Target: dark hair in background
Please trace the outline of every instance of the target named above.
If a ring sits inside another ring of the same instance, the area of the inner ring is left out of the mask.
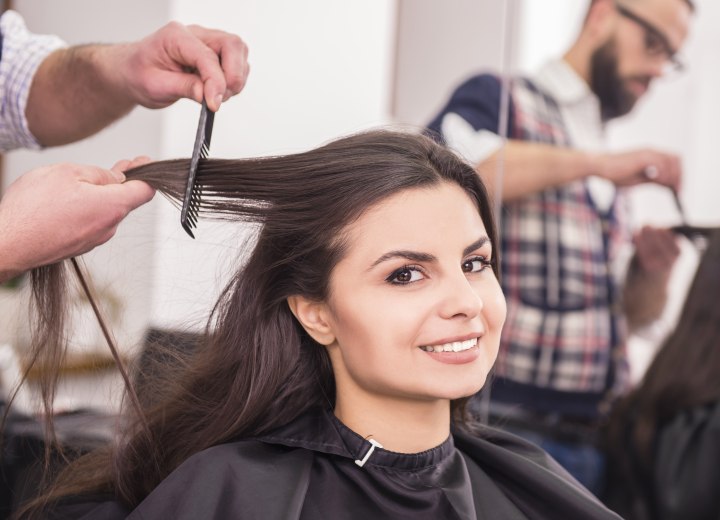
[[[630,513],[633,501],[639,498],[647,503],[641,506],[652,512],[651,498],[645,490],[653,483],[656,436],[662,426],[683,411],[720,400],[720,305],[716,302],[720,291],[720,230],[716,230],[711,236],[692,283],[675,329],[664,342],[637,388],[617,403],[609,420],[605,440],[614,479],[610,500],[617,503],[610,504]]]
[[[327,351],[308,336],[292,315],[285,299],[294,294],[321,300],[327,298],[330,273],[348,247],[343,230],[370,207],[399,192],[410,189],[425,189],[447,181],[459,185],[476,205],[496,254],[499,249],[488,195],[475,170],[444,147],[423,136],[387,131],[373,131],[342,138],[316,149],[288,156],[234,160],[209,159],[202,162],[197,176],[203,190],[200,216],[259,223],[257,242],[243,267],[233,276],[216,305],[198,349],[188,362],[175,363],[175,373],[153,373],[153,382],[162,398],[142,401],[143,412],[128,407],[124,435],[114,448],[93,453],[71,465],[45,500],[81,493],[110,492],[129,507],[134,507],[173,470],[194,453],[230,440],[256,436],[285,424],[313,407],[333,407],[335,398],[334,378]],[[177,204],[182,200],[189,160],[155,162],[127,172],[127,178],[146,181]],[[465,424],[465,398],[452,403],[455,423]]]

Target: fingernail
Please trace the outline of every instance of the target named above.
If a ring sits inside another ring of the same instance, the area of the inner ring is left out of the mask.
[[[645,176],[649,179],[653,179],[657,178],[659,173],[657,167],[653,165],[649,165],[651,166],[646,167],[644,171]]]
[[[223,96],[222,94],[218,94],[214,97],[214,101],[216,106],[216,111],[218,111],[223,101]]]
[[[114,170],[110,170],[111,173],[118,183],[122,183],[126,180],[126,176],[122,172]]]

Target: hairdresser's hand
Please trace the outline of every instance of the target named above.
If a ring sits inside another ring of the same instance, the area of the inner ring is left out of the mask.
[[[134,43],[104,47],[101,51],[106,56],[98,62],[105,64],[105,72],[115,84],[123,87],[132,97],[134,102],[150,108],[161,108],[169,105],[181,98],[189,98],[199,102],[205,97],[211,110],[217,111],[223,101],[240,92],[244,87],[249,71],[247,46],[238,36],[218,30],[204,28],[196,25],[186,26],[175,22],[171,22],[144,39]]]
[[[644,327],[661,317],[667,301],[668,293],[668,282],[671,271],[680,253],[676,237],[670,230],[645,226],[634,236],[633,240],[636,250],[629,267],[623,290],[623,304],[629,327],[631,331]]]
[[[680,254],[680,249],[678,244],[676,235],[668,229],[655,228],[648,226],[644,226],[633,238],[633,243],[635,247],[635,256],[639,268],[649,274],[663,278],[667,276],[670,272]]]
[[[670,188],[678,192],[681,186],[682,170],[680,158],[676,155],[649,149],[641,149],[627,152],[599,154],[596,158],[597,162],[597,174],[613,182],[619,186],[629,186],[649,182],[656,183]]]
[[[109,170],[93,166],[70,164],[59,164],[35,169],[23,175],[10,186],[0,203],[0,282],[32,268],[56,262],[62,259],[82,254],[105,242],[113,236],[120,221],[132,210],[152,199],[155,191],[144,182],[135,180],[124,182],[125,178],[121,171],[147,162],[147,158],[139,158],[133,161],[121,161]]]

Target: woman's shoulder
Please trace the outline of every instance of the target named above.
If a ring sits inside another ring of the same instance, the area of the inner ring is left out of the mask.
[[[163,487],[170,488],[177,484],[185,485],[195,480],[220,482],[229,477],[235,482],[244,481],[249,487],[257,479],[258,473],[264,473],[268,464],[272,465],[278,472],[284,468],[296,468],[304,462],[310,462],[312,454],[306,450],[268,443],[253,439],[247,439],[216,445],[205,449],[191,456],[187,459],[160,484],[153,493]]]
[[[256,439],[242,439],[212,446],[192,455],[181,464],[178,469],[185,467],[194,467],[208,465],[215,467],[219,464],[223,466],[232,465],[239,463],[244,463],[258,456],[266,457],[281,456],[289,451],[280,446],[268,444]]]
[[[599,500],[580,484],[548,454],[538,446],[515,435],[492,427],[477,425],[467,428],[457,428],[453,435],[456,446],[467,459],[470,472],[481,472],[485,478],[489,478],[530,518],[554,518],[619,519],[617,515],[605,507]]]
[[[496,458],[516,460],[518,464],[524,465],[530,463],[541,467],[565,477],[572,478],[550,455],[535,444],[512,433],[490,426],[476,424],[469,427],[457,429],[454,433],[455,442],[461,450],[465,448],[471,452],[492,460]]]
[[[720,469],[717,462],[720,458],[720,400],[693,407],[680,412],[662,426],[657,434],[653,481],[652,483],[656,510],[666,518],[715,518],[720,507],[720,499],[717,492],[717,483],[720,478]]]
[[[81,497],[72,497],[61,501],[49,507],[43,513],[43,518],[50,520],[91,520],[95,519],[112,520],[121,520],[126,518],[129,512],[127,508],[118,502],[114,500],[112,496],[109,495],[105,496]]]
[[[132,512],[109,496],[69,500],[53,507],[49,518],[56,520],[80,519],[84,520],[141,519],[170,518],[178,520],[226,518],[234,511],[246,511],[250,508],[258,509],[258,504],[263,504],[264,511],[277,509],[277,511],[290,510],[294,505],[294,494],[309,473],[311,454],[305,450],[270,444],[257,440],[242,440],[213,446],[192,455],[158,485]]]
[[[308,480],[313,455],[309,451],[264,443],[258,440],[241,440],[211,447],[192,455],[156,487],[130,515],[128,519],[173,518],[178,520],[226,518],[234,512],[256,510],[261,503],[265,509],[290,510],[298,507],[298,492]]]

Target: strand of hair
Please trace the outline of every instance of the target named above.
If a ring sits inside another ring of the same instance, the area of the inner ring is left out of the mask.
[[[82,271],[76,258],[74,257],[70,259],[76,275],[81,286],[92,308],[114,360],[122,377],[127,392],[134,407],[147,432],[149,429],[139,399],[132,387],[129,377],[114,340],[106,324],[106,322],[94,297],[85,276]]]

